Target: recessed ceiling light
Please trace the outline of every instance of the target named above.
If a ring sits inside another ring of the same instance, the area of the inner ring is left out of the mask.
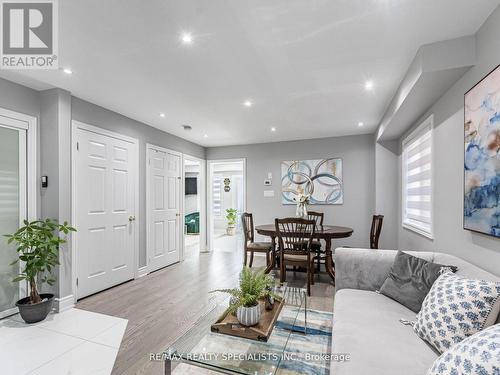
[[[358,127],[363,127],[364,125],[364,123],[362,122],[358,122]]]
[[[204,138],[208,138],[208,134],[204,134],[203,138],[204,136]]]
[[[242,104],[245,104],[243,105],[247,107],[251,107],[253,106],[253,102],[251,100],[247,100]]]
[[[193,37],[191,33],[182,33],[181,38],[182,43],[188,45],[192,44],[193,42]]]
[[[275,132],[276,130],[276,128],[275,127],[271,127],[271,132]]]
[[[370,91],[373,90],[374,86],[374,82],[371,80],[367,81],[366,80],[364,87],[366,91]]]
[[[165,113],[161,113],[158,115],[162,118],[165,118]]]
[[[73,73],[71,69],[69,68],[64,68],[63,71],[65,74],[70,75]]]

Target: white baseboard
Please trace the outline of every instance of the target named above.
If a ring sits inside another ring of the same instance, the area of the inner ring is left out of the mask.
[[[137,278],[140,278],[147,275],[149,273],[148,266],[144,266],[144,267],[139,268],[137,272]]]
[[[54,303],[54,308],[57,312],[61,312],[72,308],[75,306],[74,300],[74,296],[73,295],[69,295],[62,298],[55,298]]]

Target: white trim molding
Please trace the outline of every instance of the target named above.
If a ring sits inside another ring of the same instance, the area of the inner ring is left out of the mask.
[[[55,298],[54,303],[54,310],[57,312],[62,312],[70,309],[74,307],[75,305],[75,300],[74,295],[69,295],[62,298]]]

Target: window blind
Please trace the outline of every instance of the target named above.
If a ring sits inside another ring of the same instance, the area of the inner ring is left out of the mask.
[[[403,142],[403,226],[407,227],[427,236],[432,236],[432,118],[423,124]]]

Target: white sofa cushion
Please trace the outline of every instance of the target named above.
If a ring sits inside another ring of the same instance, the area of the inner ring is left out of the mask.
[[[342,289],[335,294],[333,324],[332,353],[344,353],[352,356],[348,362],[331,362],[330,373],[336,375],[371,374],[398,375],[421,375],[426,373],[438,355],[429,345],[415,334],[410,326],[402,324],[398,319],[414,320],[416,314],[397,302],[385,296],[372,291],[348,289]]]

